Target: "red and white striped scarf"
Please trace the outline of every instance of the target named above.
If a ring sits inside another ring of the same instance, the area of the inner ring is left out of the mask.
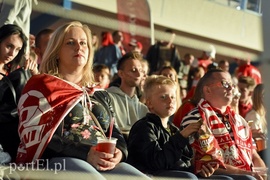
[[[246,170],[250,171],[252,162],[252,148],[253,148],[251,131],[249,127],[244,118],[243,118],[228,107],[227,108],[225,114],[229,116],[228,120],[232,129],[233,135],[234,140],[233,140],[221,119],[217,116],[216,112],[217,110],[212,107],[206,100],[202,99],[201,100],[198,105],[199,112],[203,119],[209,126],[213,134],[217,140],[222,152],[225,164],[228,164]]]

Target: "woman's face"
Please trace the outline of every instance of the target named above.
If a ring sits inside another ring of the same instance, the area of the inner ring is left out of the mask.
[[[173,71],[169,69],[164,69],[161,73],[161,75],[165,76],[173,80],[174,81],[176,81],[176,76],[174,72],[175,71]]]
[[[19,35],[17,34],[13,34],[15,35],[11,35],[5,39],[1,42],[0,43],[0,63],[2,63],[6,64],[10,62],[17,56],[19,52],[22,48],[23,44],[23,42]]]
[[[78,27],[71,27],[67,32],[65,35],[63,43],[60,49],[59,56],[59,71],[62,72],[70,71],[74,71],[80,69],[81,71],[86,64],[89,56],[89,53],[88,40],[86,35],[82,28]]]

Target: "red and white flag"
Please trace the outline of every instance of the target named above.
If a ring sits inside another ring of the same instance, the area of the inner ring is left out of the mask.
[[[79,87],[75,85],[54,76],[43,74],[34,76],[29,80],[24,89],[21,97],[18,104],[18,109],[20,120],[18,129],[21,142],[18,149],[16,163],[23,163],[32,162],[40,158],[46,147],[53,135],[58,126],[70,110],[82,99],[83,95],[83,90]]]

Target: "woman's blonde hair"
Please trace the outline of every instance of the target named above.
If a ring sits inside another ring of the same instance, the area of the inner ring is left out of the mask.
[[[264,85],[262,84],[257,84],[253,92],[252,98],[253,104],[253,108],[259,115],[261,119],[262,127],[264,127],[266,131],[267,129],[267,123],[265,115],[266,117],[266,111],[264,105],[263,99],[264,91]]]
[[[56,29],[52,35],[50,39],[42,60],[40,69],[41,73],[45,73],[56,76],[61,78],[61,76],[58,71],[58,66],[59,52],[62,45],[64,41],[64,38],[68,30],[72,27],[78,27],[82,28],[85,33],[87,37],[87,45],[89,49],[89,54],[86,65],[84,66],[83,71],[83,76],[80,82],[82,86],[89,86],[94,82],[92,66],[93,64],[93,53],[92,42],[91,31],[88,27],[87,25],[83,25],[83,24],[77,21],[73,21],[65,24]]]

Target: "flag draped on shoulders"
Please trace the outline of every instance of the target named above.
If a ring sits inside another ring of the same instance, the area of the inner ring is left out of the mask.
[[[66,81],[54,76],[46,74],[40,74],[32,77],[27,83],[23,91],[20,99],[18,105],[18,111],[20,120],[18,130],[21,142],[20,143],[18,150],[16,162],[19,163],[25,163],[32,162],[40,158],[58,126],[71,109],[83,98],[83,92],[82,88],[72,83]]]

